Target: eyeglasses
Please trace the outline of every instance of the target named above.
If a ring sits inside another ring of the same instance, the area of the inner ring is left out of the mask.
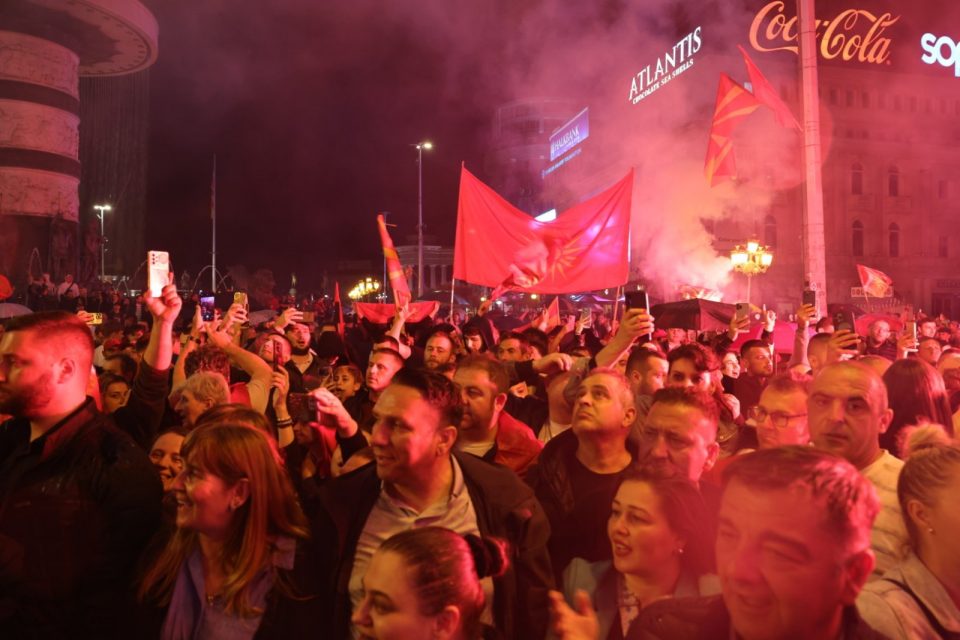
[[[754,406],[749,408],[747,413],[749,418],[759,425],[765,422],[768,417],[775,428],[782,429],[787,427],[790,420],[795,418],[806,417],[807,413],[799,414],[787,414],[783,412],[767,412],[762,406]]]

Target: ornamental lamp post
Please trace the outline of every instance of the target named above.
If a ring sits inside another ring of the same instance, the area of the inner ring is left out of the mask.
[[[746,246],[736,245],[729,255],[734,270],[744,274],[747,279],[747,291],[746,302],[750,305],[752,277],[766,272],[773,262],[773,254],[769,247],[761,246],[757,240],[747,240]]]

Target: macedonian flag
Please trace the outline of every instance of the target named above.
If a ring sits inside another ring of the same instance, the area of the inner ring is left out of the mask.
[[[705,175],[711,187],[716,185],[722,178],[732,178],[736,176],[736,168],[731,137],[734,130],[742,119],[756,110],[760,105],[759,101],[749,92],[725,74],[721,74],[711,128],[705,164]]]

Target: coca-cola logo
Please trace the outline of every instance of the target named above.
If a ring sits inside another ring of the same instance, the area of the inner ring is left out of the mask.
[[[900,16],[894,16],[888,12],[878,15],[864,9],[845,9],[830,20],[816,19],[816,35],[820,56],[827,60],[837,59],[876,64],[889,64],[891,39],[884,35],[886,30],[900,20]],[[797,17],[785,15],[785,3],[781,0],[775,0],[762,8],[756,15],[751,25],[749,35],[751,46],[759,52],[786,51],[798,53],[798,41],[799,27]]]

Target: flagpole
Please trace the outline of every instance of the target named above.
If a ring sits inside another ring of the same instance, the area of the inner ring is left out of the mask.
[[[211,201],[212,237],[211,268],[212,292],[216,295],[217,289],[217,283],[216,279],[217,275],[216,264],[216,154],[214,154],[213,163],[213,173],[211,189]]]
[[[613,316],[613,322],[617,322],[619,304],[619,300],[621,293],[622,285],[617,287],[614,303]]]
[[[454,301],[454,294],[455,278],[451,278],[450,306],[450,312],[449,316],[450,320],[450,324],[455,324],[453,323]]]
[[[797,12],[799,27],[799,49],[801,69],[801,85],[803,116],[803,153],[805,198],[802,223],[803,275],[816,294],[817,308],[827,309],[825,261],[825,236],[823,202],[821,141],[819,105],[815,8],[815,0],[797,0]]]

